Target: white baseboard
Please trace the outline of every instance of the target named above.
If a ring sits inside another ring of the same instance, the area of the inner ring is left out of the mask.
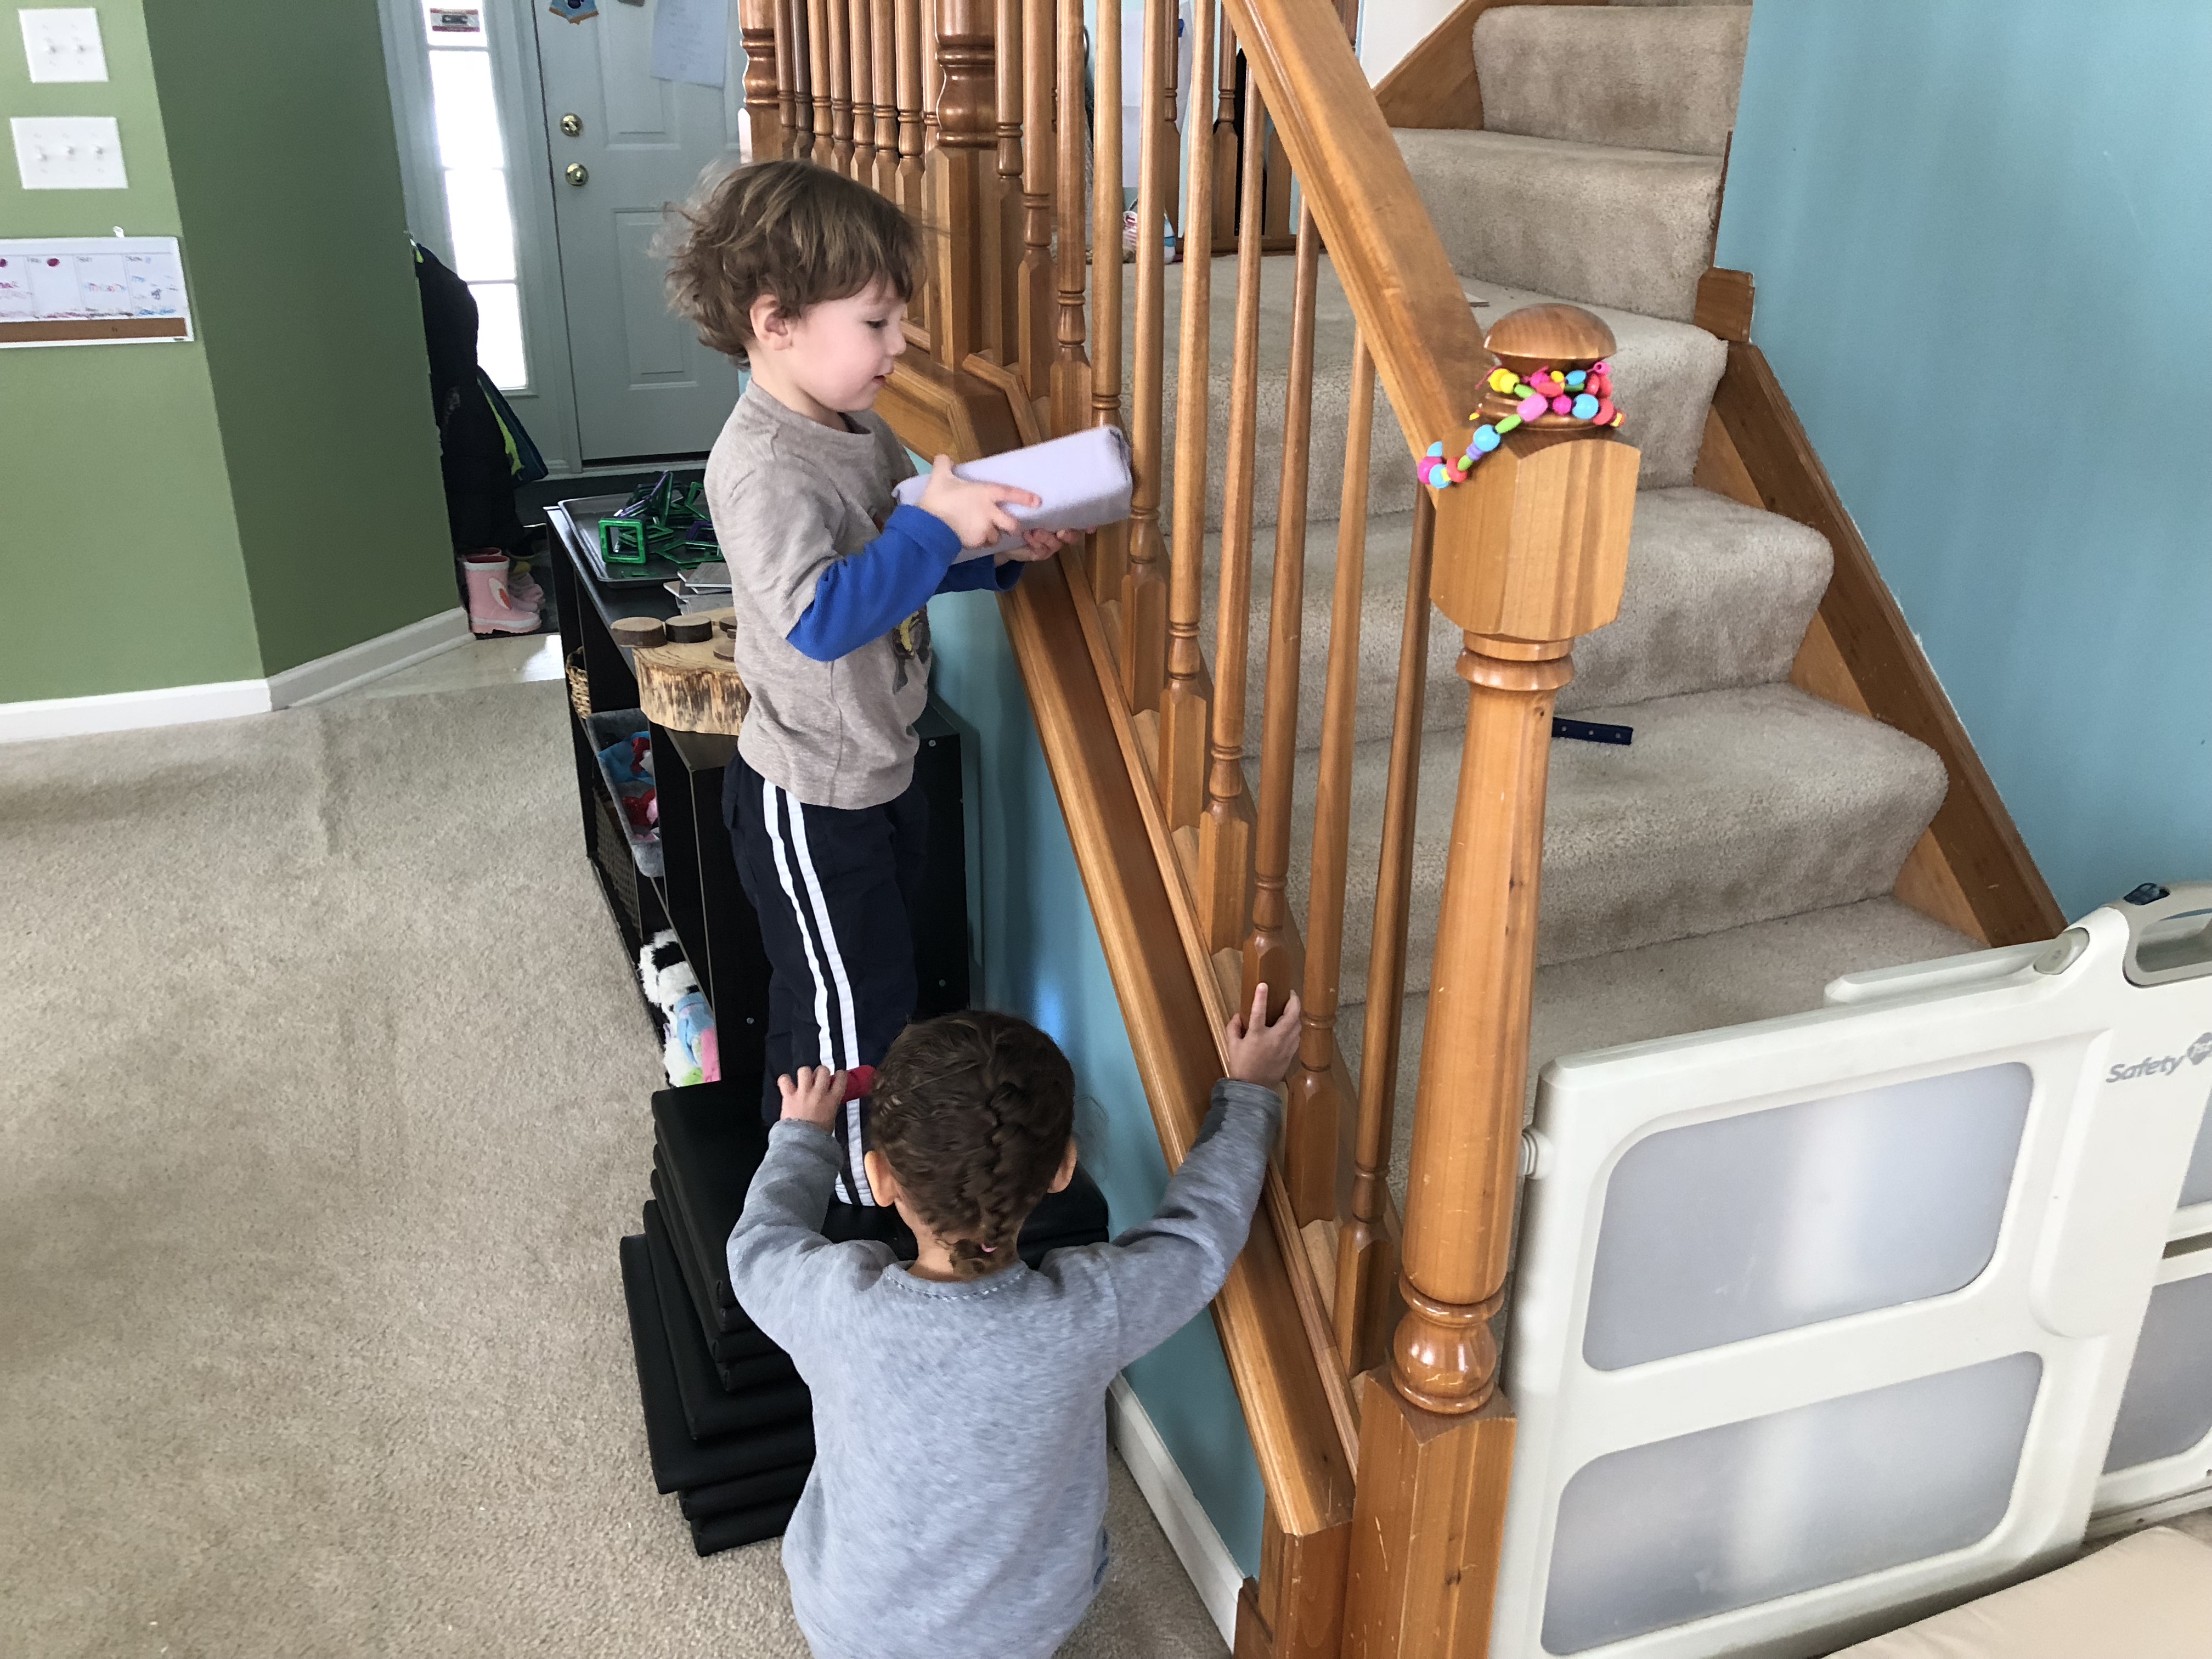
[[[281,708],[319,702],[382,678],[469,641],[472,636],[466,611],[456,607],[326,656],[307,662],[270,677],[268,683],[271,706]]]
[[[1116,1376],[1108,1395],[1109,1437],[1153,1512],[1226,1644],[1234,1648],[1237,1599],[1245,1577],[1125,1377]]]
[[[0,703],[0,743],[82,736],[236,717],[325,700],[465,643],[472,637],[465,611],[458,607],[264,678],[195,684],[94,696]]]
[[[83,696],[0,703],[0,743],[75,737],[112,732],[185,724],[268,712],[271,707],[269,684],[263,678]]]

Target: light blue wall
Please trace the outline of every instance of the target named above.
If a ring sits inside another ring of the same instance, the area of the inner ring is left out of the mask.
[[[2196,0],[1757,0],[1717,260],[1756,275],[1755,338],[1768,356],[2058,900],[2074,916],[2145,879],[2212,874],[2212,453],[2202,407],[2212,337],[2212,9]]]
[[[1168,1176],[1091,914],[995,597],[968,593],[939,598],[930,605],[938,701],[963,732],[969,768],[971,928],[984,965],[978,1002],[1025,1017],[1051,1035],[1069,1055],[1085,1098],[1077,1123],[1084,1164],[1107,1195],[1116,1230],[1152,1212]],[[1244,1573],[1257,1577],[1263,1492],[1241,1411],[1210,1316],[1203,1315],[1126,1373],[1146,1409]]]

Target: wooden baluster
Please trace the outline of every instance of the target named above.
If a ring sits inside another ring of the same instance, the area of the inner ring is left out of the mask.
[[[748,59],[744,80],[744,100],[752,160],[772,160],[781,155],[781,113],[779,104],[779,66],[776,42],[776,0],[739,0],[740,39]]]
[[[802,129],[799,119],[805,53],[802,27],[803,9],[795,12],[792,0],[772,0],[773,24],[778,39],[775,62],[781,144],[777,155],[787,159],[799,152]]]
[[[985,228],[988,239],[988,269],[990,313],[986,331],[987,343],[1007,368],[1018,367],[1020,339],[1019,274],[1024,249],[1022,181],[1024,162],[1022,133],[1024,64],[1023,54],[1023,0],[996,0],[996,162],[990,214]]]
[[[1293,176],[1280,137],[1271,124],[1265,151],[1266,161],[1265,202],[1262,218],[1265,234],[1271,239],[1283,239],[1289,235]]]
[[[1127,544],[1127,568],[1120,585],[1121,635],[1119,660],[1124,699],[1133,712],[1157,708],[1166,677],[1168,596],[1158,520],[1163,406],[1165,227],[1162,196],[1173,157],[1160,158],[1164,144],[1158,107],[1164,96],[1174,21],[1174,0],[1139,0],[1146,4],[1144,39],[1135,285],[1135,357],[1133,377],[1132,434],[1136,471]]]
[[[1380,1363],[1388,1335],[1395,1255],[1383,1225],[1384,1185],[1392,1146],[1406,972],[1415,815],[1418,802],[1431,615],[1429,590],[1435,533],[1434,502],[1425,490],[1418,495],[1402,625],[1364,1014],[1349,1219],[1339,1234],[1334,1318],[1339,1347],[1348,1370],[1359,1372]],[[1346,697],[1340,763],[1348,787],[1352,712]],[[1372,419],[1372,377],[1370,372],[1364,409],[1355,397],[1352,416]],[[1322,767],[1326,779],[1332,763],[1326,739]],[[1337,878],[1340,886],[1343,851],[1339,842]],[[1316,823],[1316,871],[1321,854]],[[1339,605],[1344,600],[1340,566]],[[1347,475],[1345,501],[1352,501]]]
[[[1176,436],[1166,683],[1161,702],[1156,789],[1171,829],[1194,824],[1203,805],[1211,689],[1198,639],[1203,592],[1210,385],[1211,258],[1204,248],[1184,262],[1179,347]],[[1191,224],[1212,222],[1217,131],[1206,119],[1194,119],[1188,137]],[[1213,0],[1199,0],[1194,21],[1194,83],[1203,88],[1211,76],[1218,22],[1226,23]]]
[[[1438,534],[1431,599],[1464,637],[1457,671],[1471,687],[1418,1081],[1400,1285],[1407,1310],[1393,1335],[1389,1382],[1371,1372],[1363,1388],[1359,1470],[1347,1588],[1346,1650],[1371,1657],[1480,1651],[1496,1576],[1514,1425],[1496,1395],[1498,1355],[1488,1322],[1501,1307],[1521,1156],[1552,713],[1557,690],[1571,678],[1571,642],[1617,614],[1634,502],[1637,452],[1608,432],[1516,430],[1454,492],[1451,543]],[[1524,375],[1541,365],[1579,368],[1612,349],[1611,335],[1596,318],[1567,307],[1540,307],[1500,319],[1487,343],[1501,362]]]
[[[872,184],[875,165],[876,107],[873,101],[874,74],[872,47],[872,18],[870,0],[848,0],[848,30],[853,105],[853,147],[851,176],[860,183]]]
[[[1249,168],[1242,182],[1237,295],[1232,364],[1206,805],[1199,823],[1197,905],[1211,951],[1241,945],[1247,919],[1255,818],[1242,767],[1249,629],[1250,564],[1254,507],[1261,262],[1261,177]],[[1263,102],[1255,82],[1246,87],[1244,138],[1247,154],[1256,154],[1266,125]]]
[[[872,176],[866,180],[883,196],[896,200],[899,161],[899,119],[895,13],[895,0],[870,0],[870,26],[874,122]]]
[[[893,198],[911,218],[921,220],[926,204],[923,157],[923,61],[922,0],[894,0],[894,48],[896,58],[897,179]]]
[[[945,76],[939,102],[939,144],[924,161],[928,181],[928,218],[937,233],[930,239],[936,289],[930,322],[932,354],[942,368],[957,374],[980,345],[984,301],[984,241],[975,232],[995,179],[995,87],[993,0],[937,0],[939,61]]]
[[[1056,199],[1057,218],[1057,319],[1051,388],[1054,429],[1060,434],[1072,433],[1085,423],[1088,371],[1085,311],[1086,205],[1082,89],[1085,84],[1084,11],[1080,0],[1060,0]]]
[[[831,144],[826,164],[849,178],[852,172],[854,112],[848,0],[827,0],[825,35],[831,111]]]
[[[1236,118],[1237,51],[1232,27],[1224,9],[1221,21],[1221,40],[1216,93],[1217,103],[1213,121],[1213,152],[1215,182],[1212,196],[1212,251],[1217,253],[1231,251],[1234,244],[1241,148]],[[1211,5],[1215,0],[1201,0],[1201,3]],[[1199,223],[1194,210],[1192,224]]]
[[[1054,77],[1056,51],[1054,0],[1026,0],[1023,40],[1023,259],[1018,289],[1018,332],[1024,384],[1032,402],[1049,398],[1055,321],[1051,246],[1052,172],[1055,163],[1054,139]]]
[[[805,9],[809,58],[809,87],[812,113],[812,143],[807,157],[821,165],[830,165],[834,118],[831,107],[830,41],[827,16],[839,0],[802,0]]]
[[[1094,122],[1091,147],[1092,197],[1091,295],[1091,423],[1120,424],[1123,277],[1122,18],[1121,0],[1091,0],[1095,8],[1092,46]],[[1090,543],[1090,572],[1093,594],[1102,603],[1119,597],[1127,558],[1127,526],[1120,523],[1095,532]]]
[[[1177,114],[1180,93],[1180,37],[1178,32],[1179,12],[1176,0],[1158,0],[1170,9],[1163,26],[1166,40],[1161,125],[1164,127],[1157,154],[1162,173],[1161,208],[1165,223],[1181,236],[1180,202],[1181,186],[1177,161],[1182,147]]]
[[[1255,886],[1250,929],[1243,942],[1243,1004],[1262,982],[1269,988],[1269,1018],[1275,1018],[1298,984],[1303,967],[1290,918],[1286,889],[1297,732],[1319,241],[1310,210],[1302,213],[1297,246],[1285,422],[1273,572],[1254,864]],[[1302,1115],[1286,1120],[1284,1172],[1299,1224],[1335,1215],[1338,1123],[1333,1112],[1324,1118],[1310,1098]]]
[[[940,20],[934,0],[927,0],[922,12],[925,45],[923,57],[924,155],[936,148],[940,139],[939,107],[944,88],[945,74],[940,49]]]

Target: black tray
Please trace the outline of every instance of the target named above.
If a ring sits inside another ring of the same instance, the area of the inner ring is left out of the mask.
[[[627,494],[562,500],[548,510],[565,513],[577,532],[574,544],[581,548],[593,576],[604,586],[613,587],[660,586],[680,576],[685,568],[659,556],[650,556],[641,563],[609,563],[604,559],[599,536],[599,521],[620,510],[629,500]]]

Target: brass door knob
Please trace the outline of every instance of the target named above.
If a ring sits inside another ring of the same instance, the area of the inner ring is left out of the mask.
[[[571,185],[580,186],[586,183],[589,176],[587,168],[582,163],[569,163],[565,170],[565,175]]]
[[[565,135],[572,137],[580,137],[583,131],[583,122],[580,116],[573,112],[563,114],[559,122],[560,130]]]

